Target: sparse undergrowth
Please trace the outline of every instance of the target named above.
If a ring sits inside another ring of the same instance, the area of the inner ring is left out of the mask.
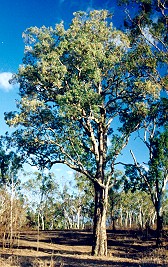
[[[5,267],[84,267],[106,267],[113,266],[117,267],[128,266],[143,267],[150,266],[148,267],[168,266],[168,242],[166,239],[167,234],[163,239],[163,248],[155,248],[155,239],[153,235],[148,236],[148,240],[144,240],[144,236],[137,231],[108,231],[108,250],[109,252],[108,257],[95,257],[91,256],[91,248],[92,234],[88,231],[67,230],[65,231],[49,231],[40,233],[40,238],[38,243],[37,233],[32,231],[30,232],[20,233],[20,239],[15,241],[13,248],[0,248],[0,266]]]

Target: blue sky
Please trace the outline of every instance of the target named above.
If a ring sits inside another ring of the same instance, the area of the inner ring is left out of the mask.
[[[1,135],[10,130],[4,122],[4,112],[12,111],[16,110],[15,100],[18,99],[18,88],[9,84],[8,81],[11,77],[17,70],[22,61],[24,53],[24,43],[22,37],[22,33],[27,28],[33,26],[41,27],[42,25],[49,26],[53,26],[63,20],[66,26],[68,26],[73,16],[73,12],[81,10],[88,11],[95,9],[107,9],[114,13],[113,20],[114,26],[119,27],[121,23],[121,17],[124,15],[123,10],[115,5],[115,0],[28,0],[1,0],[0,7],[0,135]],[[72,175],[72,171],[65,167],[63,171],[59,165],[54,168],[60,176],[66,174],[70,176]],[[139,146],[135,146],[135,154],[139,152]],[[126,153],[127,156],[126,161],[131,157]]]

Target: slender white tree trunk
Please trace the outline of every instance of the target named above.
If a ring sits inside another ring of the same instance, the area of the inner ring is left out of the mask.
[[[81,228],[80,227],[80,218],[81,210],[81,206],[79,206],[77,210],[77,229]]]
[[[126,211],[125,224],[125,228],[129,227],[128,226],[128,211]]]
[[[44,215],[42,213],[41,216],[41,223],[42,231],[46,230],[45,229]]]
[[[12,183],[11,188],[11,192],[10,207],[10,247],[14,246],[13,245],[13,206],[14,192],[14,185],[13,174],[11,175]]]
[[[37,252],[39,249],[39,242],[40,228],[40,213],[38,210],[38,219],[37,232]]]
[[[121,204],[120,211],[121,211],[120,214],[120,225],[122,228],[123,224],[123,211],[122,206]]]

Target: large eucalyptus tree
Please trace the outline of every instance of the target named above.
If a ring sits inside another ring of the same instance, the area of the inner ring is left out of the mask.
[[[144,119],[148,105],[148,100],[152,101],[153,97],[157,97],[160,89],[157,82],[156,63],[150,60],[152,56],[148,44],[139,39],[138,43],[130,45],[128,37],[122,32],[113,28],[108,11],[93,11],[88,14],[81,12],[76,13],[69,28],[65,30],[62,22],[54,28],[36,27],[25,30],[24,37],[26,44],[23,62],[14,78],[20,85],[20,92],[21,100],[17,103],[18,112],[12,112],[8,114],[7,119],[8,123],[18,127],[12,136],[17,139],[17,143],[21,151],[31,158],[34,164],[38,161],[38,164],[51,166],[57,163],[62,163],[84,175],[93,183],[95,192],[95,204],[92,254],[97,255],[107,255],[106,215],[109,189],[114,185],[114,164],[121,151],[127,144],[131,133],[139,128],[140,122]],[[123,115],[129,118],[128,122],[122,119]]]

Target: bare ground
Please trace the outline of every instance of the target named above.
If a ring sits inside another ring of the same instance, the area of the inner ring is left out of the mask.
[[[107,267],[111,266],[120,267],[127,266],[125,267],[133,266],[131,267],[152,266],[150,267],[168,266],[168,236],[166,232],[164,233],[163,240],[163,248],[155,248],[155,239],[153,233],[148,236],[148,240],[146,240],[146,236],[137,231],[128,231],[124,230],[120,231],[108,231],[108,257],[97,257],[91,256],[92,233],[89,231],[67,230],[65,231],[50,231],[40,232],[39,241],[38,240],[37,232],[33,231],[23,232],[18,236],[14,243],[13,248],[0,248],[0,267],[7,267],[13,266],[18,267],[92,267]]]

